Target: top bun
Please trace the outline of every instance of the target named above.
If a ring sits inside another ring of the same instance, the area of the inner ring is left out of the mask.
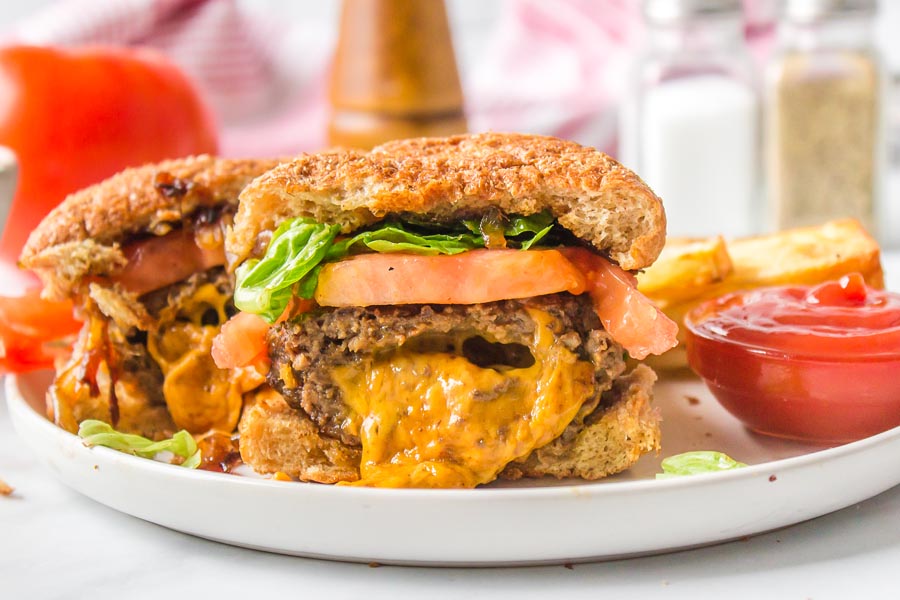
[[[134,235],[147,234],[160,235],[181,224],[182,219],[200,208],[236,204],[239,193],[252,179],[278,164],[278,160],[241,160],[221,159],[205,155],[173,160],[127,169],[102,182],[72,194],[48,214],[29,237],[20,257],[20,267],[34,270],[45,282],[45,296],[61,299],[68,295],[88,276],[109,274],[124,266],[125,260],[119,246]]]
[[[488,133],[440,138],[422,138],[390,142],[367,152],[343,149],[302,156],[273,168],[243,190],[233,229],[225,241],[232,266],[260,251],[261,234],[274,230],[281,221],[294,217],[311,217],[317,221],[338,224],[345,234],[395,215],[411,214],[443,222],[478,216],[495,207],[508,214],[529,215],[549,210],[560,224],[629,271],[652,265],[664,245],[666,222],[662,202],[638,176],[598,150],[550,137],[519,134]]]

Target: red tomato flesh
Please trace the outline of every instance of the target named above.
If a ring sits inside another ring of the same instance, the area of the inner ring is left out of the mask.
[[[22,297],[0,297],[0,373],[21,372],[45,368],[51,368],[56,357],[67,351],[67,344],[55,343],[61,339],[74,334],[79,330],[82,324],[73,318],[73,307],[70,301],[58,302],[47,301],[41,298],[38,290],[30,290]]]
[[[768,434],[830,444],[859,439],[900,425],[900,310],[900,295],[868,288],[857,273],[816,287],[788,286],[761,289],[729,295],[704,303],[692,311],[686,320],[688,363],[706,382],[724,407],[753,429]]]
[[[147,238],[131,244],[122,249],[128,262],[123,270],[111,278],[125,289],[140,295],[186,279],[195,273],[226,264],[223,246],[203,247],[197,244],[193,233],[186,229],[180,229],[163,236]]]
[[[425,256],[397,254],[364,254],[323,266],[315,298],[322,306],[361,306],[428,303],[451,304],[471,304],[537,296],[566,291],[577,295],[587,291],[591,296],[595,310],[608,333],[636,359],[643,359],[649,354],[660,354],[676,345],[677,325],[636,289],[634,277],[587,249],[567,248],[560,250],[478,250],[451,256]]]
[[[27,237],[44,216],[70,193],[111,176],[124,168],[175,157],[217,152],[217,135],[213,117],[186,76],[162,55],[151,50],[95,47],[70,50],[47,47],[7,46],[0,49],[0,143],[15,151],[18,164],[18,184],[0,243],[0,267],[12,270]],[[52,366],[53,357],[68,348],[58,340],[79,329],[70,303],[52,303],[41,300],[33,289],[38,281],[24,271],[13,275],[3,273],[6,292],[25,290],[24,297],[0,298],[0,369],[15,372]]]
[[[677,324],[670,319],[650,300],[637,290],[635,277],[596,254],[581,248],[567,248],[562,251],[566,257],[584,273],[588,283],[587,290],[591,297],[595,311],[609,334],[628,351],[633,358],[640,360],[651,354],[661,354],[677,345]]]
[[[161,54],[151,50],[104,47],[69,49],[29,46],[7,46],[0,49],[0,143],[14,150],[19,164],[19,180],[0,246],[0,259],[14,264],[27,237],[43,217],[68,194],[100,181],[125,168],[193,154],[216,153],[218,145],[216,128],[212,115],[185,74]]]
[[[211,355],[217,366],[222,369],[227,369],[246,366],[267,352],[266,336],[270,326],[262,317],[250,313],[240,312],[223,324],[219,333],[213,340]]]
[[[321,306],[361,306],[434,303],[439,304],[471,304],[543,295],[565,291],[581,294],[585,289],[585,277],[557,250],[528,251],[510,250],[474,250],[451,256],[425,256],[405,254],[361,254],[323,266],[314,298]]]
[[[450,256],[426,256],[403,254],[362,254],[324,265],[320,273],[315,298],[319,305],[332,307],[413,304],[472,304],[566,292],[574,294],[589,293],[598,316],[609,334],[634,357],[640,359],[651,353],[662,353],[676,345],[677,326],[636,289],[634,277],[589,251],[581,249],[556,250],[477,250]],[[245,323],[243,317],[226,323],[214,346],[214,356],[219,368],[241,366],[250,362],[258,353],[265,350],[264,321],[258,317]]]

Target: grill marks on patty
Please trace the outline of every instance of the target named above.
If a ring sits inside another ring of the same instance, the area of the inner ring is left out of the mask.
[[[357,437],[343,430],[342,425],[348,417],[348,409],[330,373],[335,366],[362,362],[402,348],[415,352],[449,352],[462,355],[481,367],[528,367],[534,360],[527,348],[534,334],[535,325],[525,308],[532,307],[548,312],[555,320],[553,328],[567,348],[594,365],[595,394],[579,413],[579,420],[595,408],[601,395],[624,369],[623,351],[603,330],[587,297],[561,293],[541,297],[473,305],[416,305],[325,309],[272,327],[268,340],[272,365],[268,378],[271,386],[280,391],[291,406],[305,412],[324,434],[353,446],[360,445]]]

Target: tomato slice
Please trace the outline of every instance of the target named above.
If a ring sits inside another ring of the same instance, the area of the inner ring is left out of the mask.
[[[610,335],[636,359],[643,359],[649,354],[660,354],[676,346],[677,325],[636,289],[635,277],[586,249],[565,248],[560,250],[477,250],[453,256],[426,256],[399,254],[363,254],[323,266],[315,297],[321,306],[361,306],[430,303],[447,304],[470,304],[537,296],[567,291],[573,294],[590,293],[597,315]]]
[[[320,273],[315,298],[319,305],[333,307],[432,303],[441,304],[475,304],[507,299],[524,298],[566,291],[578,294],[584,292],[586,281],[580,271],[557,250],[475,250],[451,256],[426,256],[406,254],[362,254],[324,265]]]
[[[226,369],[241,367],[249,364],[267,352],[266,336],[270,326],[262,317],[252,313],[240,312],[223,324],[219,333],[213,340],[211,354],[214,361],[219,368]]]
[[[203,247],[197,244],[193,232],[187,229],[180,229],[163,236],[147,238],[128,245],[123,250],[127,263],[123,270],[111,278],[125,289],[140,295],[186,279],[195,273],[226,264],[223,246]]]
[[[609,334],[628,351],[633,358],[640,360],[651,354],[661,354],[677,345],[677,324],[666,316],[653,302],[637,290],[635,277],[617,266],[585,249],[579,248],[566,248],[561,251],[584,273],[595,311]]]
[[[68,351],[68,345],[62,340],[67,336],[75,334],[82,324],[73,317],[73,304],[69,301],[55,302],[42,299],[39,290],[31,289],[20,297],[0,297],[0,373],[19,373],[39,369],[52,367],[56,357]]]

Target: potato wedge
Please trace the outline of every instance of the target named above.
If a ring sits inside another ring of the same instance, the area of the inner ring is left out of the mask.
[[[649,268],[638,275],[639,288],[646,295],[654,299],[662,309],[671,304],[686,301],[701,295],[712,286],[720,282],[733,271],[733,266],[722,235],[707,239],[676,238],[669,240],[656,262]]]
[[[882,288],[884,284],[879,245],[864,229],[858,221],[849,218],[828,222],[820,226],[793,229],[770,235],[736,240],[726,245],[735,268],[732,276],[724,284],[730,290],[767,285],[792,284],[813,284],[837,278],[850,272],[860,272],[870,286]]]

